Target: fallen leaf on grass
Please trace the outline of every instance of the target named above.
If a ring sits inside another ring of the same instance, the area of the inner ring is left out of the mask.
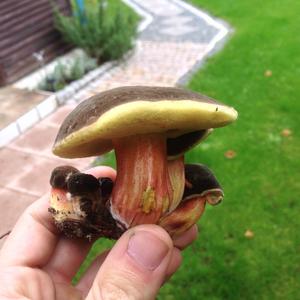
[[[233,150],[229,150],[225,152],[224,155],[226,158],[231,159],[235,157],[236,156],[236,152]]]
[[[252,231],[248,229],[248,230],[245,231],[244,236],[249,239],[251,239],[255,236],[254,235],[253,231]]]
[[[270,70],[266,70],[264,74],[265,77],[271,77],[272,75],[272,71]]]
[[[283,137],[287,137],[291,136],[292,133],[291,130],[286,128],[287,129],[283,129],[281,132],[281,134]]]

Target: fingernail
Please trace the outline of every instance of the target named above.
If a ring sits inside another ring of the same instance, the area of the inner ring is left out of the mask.
[[[129,241],[127,251],[128,255],[139,265],[144,268],[151,271],[157,268],[161,263],[167,254],[169,250],[169,248],[167,244],[153,234],[149,232],[143,231],[139,231],[132,236]]]

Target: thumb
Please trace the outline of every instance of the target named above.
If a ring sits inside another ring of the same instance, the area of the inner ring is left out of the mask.
[[[125,300],[129,299],[136,300],[147,300],[154,299],[167,274],[167,269],[172,257],[173,247],[172,241],[167,232],[160,227],[155,225],[141,225],[126,231],[118,241],[110,252],[97,274],[86,300],[113,299]]]

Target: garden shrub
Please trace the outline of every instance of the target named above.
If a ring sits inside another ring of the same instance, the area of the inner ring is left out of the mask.
[[[82,49],[90,56],[96,59],[99,64],[109,60],[113,60],[121,58],[125,53],[133,47],[134,42],[137,32],[138,17],[132,10],[119,0],[112,0],[108,1],[100,0],[88,1],[83,12],[77,6],[74,1],[72,6],[73,10],[72,16],[66,16],[61,13],[56,6],[54,10],[56,28],[62,33],[65,40],[73,45]]]
[[[80,52],[80,55],[73,59],[65,60],[59,60],[57,64],[54,68],[52,72],[45,71],[45,75],[43,79],[38,86],[39,89],[48,91],[55,92],[62,89],[70,83],[83,77],[84,75],[97,67],[97,63],[96,60],[90,57],[84,52]]]

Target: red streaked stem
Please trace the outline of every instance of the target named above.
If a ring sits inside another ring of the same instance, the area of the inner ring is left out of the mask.
[[[172,201],[171,202],[169,208],[168,213],[173,211],[179,204],[182,200],[183,195],[185,186],[185,182],[184,161],[184,156],[182,155],[181,157],[171,160],[168,161],[168,171],[172,187],[173,193]]]
[[[168,167],[166,149],[166,136],[159,134],[142,135],[132,136],[120,139],[113,140],[116,155],[117,165],[117,176],[112,196],[111,205],[111,211],[114,218],[122,223],[127,227],[129,227],[140,224],[157,223],[160,218],[169,208],[172,201],[173,192],[168,172]]]

